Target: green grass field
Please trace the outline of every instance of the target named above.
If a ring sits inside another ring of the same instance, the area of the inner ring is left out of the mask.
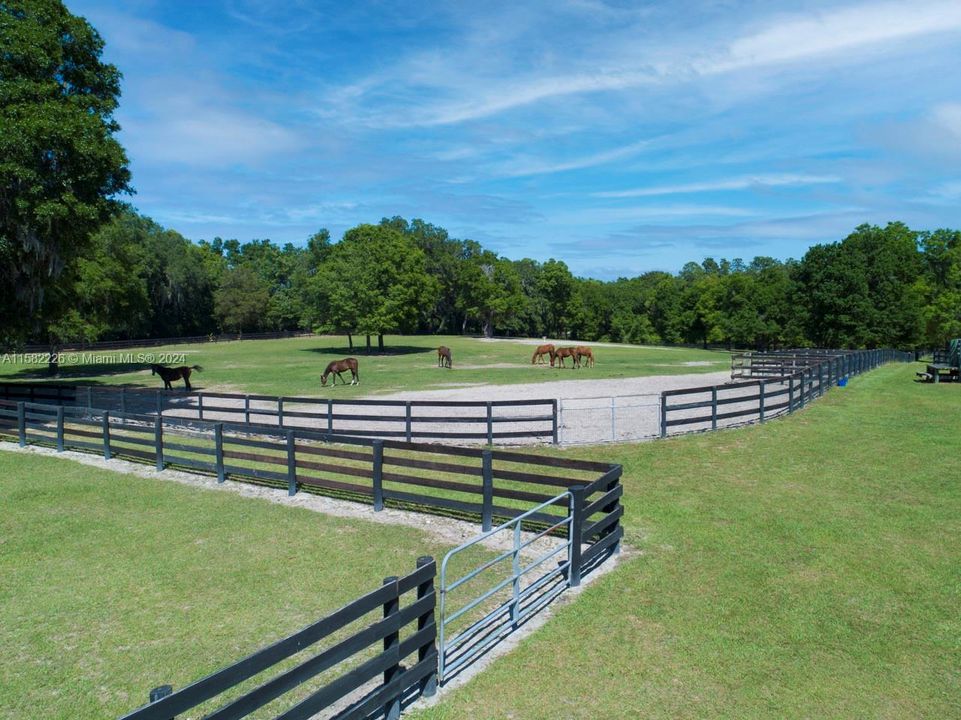
[[[961,387],[914,384],[912,365],[890,365],[853,379],[798,414],[754,427],[635,445],[578,448],[571,456],[624,463],[626,541],[634,550],[621,566],[592,585],[520,646],[436,706],[411,715],[419,720],[578,718],[944,718],[961,716],[961,445]],[[369,588],[370,579],[405,571],[417,554],[443,552],[417,531],[336,520],[295,509],[98,471],[57,459],[0,454],[0,635],[4,659],[0,669],[0,717],[105,717],[143,701],[136,693],[163,682],[182,683],[223,663],[222,646],[230,659],[301,625]],[[362,538],[372,552],[344,563],[344,535]]]
[[[349,350],[343,336],[271,340],[257,340],[201,344],[92,353],[110,362],[91,362],[89,358],[76,357],[77,363],[62,362],[60,381],[134,385],[154,388],[163,386],[159,377],[151,376],[148,360],[127,363],[124,355],[150,354],[156,357],[172,353],[185,353],[186,364],[203,366],[203,372],[193,376],[192,383],[199,389],[293,396],[347,397],[475,384],[512,384],[576,378],[612,378],[722,371],[730,368],[730,353],[680,348],[642,347],[596,347],[597,363],[594,369],[565,370],[530,364],[534,347],[511,342],[487,341],[457,336],[386,336],[384,355],[365,356],[363,346]],[[328,362],[350,355],[359,358],[361,385],[353,387],[322,388],[319,379]],[[0,380],[26,380],[47,379],[46,364],[28,364],[0,357]],[[453,349],[453,370],[437,368],[436,348],[441,343]]]
[[[335,518],[302,509],[92,468],[64,459],[0,452],[0,699],[0,718],[114,718],[146,702],[149,689],[164,683],[182,686],[302,627],[376,587],[384,576],[410,573],[419,554],[441,556],[448,548],[416,529]]]
[[[914,384],[912,365],[890,365],[851,380],[847,388],[833,390],[802,413],[761,426],[644,444],[593,449],[593,458],[624,462],[626,541],[640,551],[566,607],[546,627],[435,708],[415,714],[416,720],[595,718],[958,718],[961,708],[961,387]]]

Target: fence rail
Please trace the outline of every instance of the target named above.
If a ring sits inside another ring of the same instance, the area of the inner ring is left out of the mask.
[[[421,557],[414,572],[402,577],[386,577],[382,586],[299,631],[173,693],[168,685],[151,692],[152,703],[123,716],[122,720],[167,720],[212,701],[225,703],[204,715],[207,720],[241,718],[278,701],[283,704],[284,696],[308,682],[341,666],[342,674],[314,688],[303,698],[289,703],[276,718],[286,720],[305,720],[330,707],[336,707],[336,718],[399,717],[402,704],[422,695],[429,696],[435,693],[437,665],[434,580],[437,568],[433,558]],[[237,686],[302,653],[310,654],[292,667],[287,666],[270,679],[259,679],[256,687],[235,696],[221,697]],[[345,639],[335,635],[347,628],[352,632]],[[402,607],[402,599],[415,593],[414,599]],[[359,621],[365,622],[360,631],[350,627]]]
[[[43,383],[0,383],[0,398],[33,402],[47,401],[112,412],[161,415],[173,422],[216,421],[254,426],[317,431],[331,437],[338,436],[403,439],[408,442],[419,440],[496,443],[514,443],[525,440],[558,443],[558,401],[554,399],[503,401],[347,400],[210,392],[185,393],[135,388]]]
[[[661,394],[660,436],[665,437],[676,428],[681,432],[715,430],[720,427],[765,421],[777,416],[794,412],[825,393],[832,385],[845,383],[847,379],[892,361],[908,362],[913,360],[913,354],[892,350],[839,351],[832,350],[806,350],[743,354],[732,359],[732,378],[751,377],[756,379],[717,385],[666,391]]]
[[[14,437],[21,445],[37,444],[154,464],[159,471],[169,467],[216,476],[219,482],[232,479],[286,488],[289,494],[308,490],[372,503],[376,512],[391,504],[422,512],[439,512],[478,521],[486,534],[499,522],[519,518],[543,537],[556,535],[571,527],[571,551],[561,573],[547,573],[551,579],[563,576],[552,595],[524,592],[520,601],[527,616],[542,609],[548,601],[616,553],[623,536],[621,465],[509,451],[342,437],[333,445],[323,432],[198,420],[189,427],[166,416],[116,412],[69,405],[0,400],[0,436]],[[421,594],[408,611],[397,610],[396,596],[382,589],[376,603],[367,596],[352,607],[392,603],[391,616],[229,702],[207,718],[241,718],[290,689],[381,639],[385,652],[364,662],[277,717],[306,718],[353,693],[381,672],[384,681],[334,717],[367,718],[373,712],[394,719],[402,697],[415,685],[423,691],[438,674],[433,611]],[[155,692],[157,701],[124,717],[133,720],[169,718],[210,699],[289,656],[282,651],[310,638],[312,643],[334,631],[334,615],[170,696]],[[398,645],[397,629],[417,617],[418,632]],[[428,578],[417,575],[418,580],[398,581],[401,593],[417,585],[427,591]],[[516,614],[508,629],[498,626],[498,641],[515,629],[521,616]],[[418,661],[405,670],[400,661],[417,650]],[[460,669],[476,659],[476,653],[457,661]],[[433,603],[433,568],[428,591]]]

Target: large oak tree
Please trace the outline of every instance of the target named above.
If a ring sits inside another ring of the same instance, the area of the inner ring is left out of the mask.
[[[126,154],[113,135],[120,129],[113,116],[118,105],[121,75],[115,66],[101,61],[104,43],[97,31],[83,18],[72,15],[59,0],[0,0],[0,319],[0,341],[12,342],[38,330],[43,314],[52,315],[50,292],[71,260],[88,245],[90,235],[116,210],[115,196],[130,190]]]

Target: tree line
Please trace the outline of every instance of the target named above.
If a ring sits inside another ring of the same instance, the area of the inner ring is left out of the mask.
[[[691,261],[677,273],[655,271],[610,282],[575,277],[562,260],[506,259],[468,239],[462,240],[423,220],[394,217],[352,228],[336,243],[323,228],[300,246],[218,239],[195,243],[137,213],[119,197],[132,192],[126,153],[116,139],[121,73],[102,59],[103,39],[87,21],[70,13],[60,0],[6,0],[0,3],[0,254],[0,349],[37,341],[54,346],[70,342],[278,330],[307,330],[382,338],[384,333],[434,333],[568,337],[588,341],[716,345],[760,349],[791,346],[854,347],[932,347],[961,335],[961,233],[954,230],[916,231],[897,221],[882,228],[864,224],[840,241],[813,246],[799,261],[767,258]]]
[[[389,218],[351,228],[336,244],[323,228],[300,246],[257,240],[245,243],[217,238],[196,243],[126,208],[92,237],[88,246],[64,273],[58,286],[59,300],[40,340],[52,343],[290,330],[346,334],[352,345],[356,335],[381,340],[386,333],[471,334],[566,338],[644,344],[690,344],[761,349],[801,346],[840,347],[932,347],[961,334],[961,231],[917,232],[898,222],[882,227],[863,225],[839,242],[812,246],[800,261],[768,258],[690,261],[677,273],[655,271],[607,282],[574,276],[562,260],[505,259],[472,240],[453,239],[444,229],[418,219]]]

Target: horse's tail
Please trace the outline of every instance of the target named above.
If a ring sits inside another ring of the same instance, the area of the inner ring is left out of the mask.
[[[190,366],[190,369],[194,370],[199,372],[204,370],[203,369],[202,366],[198,365],[193,365],[195,366]]]

